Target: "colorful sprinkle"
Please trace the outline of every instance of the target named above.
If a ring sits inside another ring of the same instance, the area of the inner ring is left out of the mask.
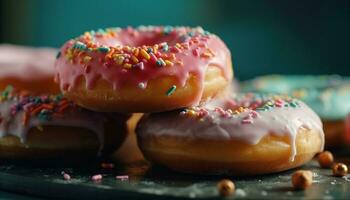
[[[132,57],[131,55],[131,59],[135,64],[139,63],[139,61],[137,57],[133,55]]]
[[[149,54],[143,49],[142,48],[140,52],[142,56],[142,57],[148,60],[151,58]]]
[[[122,66],[127,69],[133,68],[132,67],[132,65],[128,63],[126,63]]]
[[[166,52],[170,49],[169,48],[168,44],[164,44],[162,47],[162,49],[165,53]]]
[[[196,48],[192,50],[193,55],[195,56],[199,56],[199,50],[200,49]]]
[[[124,59],[124,56],[118,55],[120,56],[116,56],[115,60],[118,65],[121,65],[124,61],[125,57]]]
[[[254,121],[250,118],[245,118],[247,119],[244,119],[240,122],[243,124],[252,124],[253,122]]]
[[[142,62],[138,62],[140,63],[136,64],[136,68],[137,66],[140,70],[144,70],[144,63]]]
[[[78,41],[74,44],[73,49],[84,50],[88,47],[83,43],[79,41]]]
[[[102,46],[98,48],[98,51],[102,53],[108,53],[110,50],[110,48],[103,46]]]
[[[166,66],[166,64],[163,59],[161,59],[161,58],[156,61],[157,66],[161,67]]]
[[[127,175],[120,175],[115,177],[117,178],[115,179],[123,181],[129,180],[129,176]]]
[[[103,179],[101,178],[103,178],[101,174],[95,174],[97,175],[93,175],[91,178],[92,181],[99,181]]]
[[[61,173],[63,177],[63,179],[67,181],[71,180],[71,176],[67,173],[63,171]]]
[[[297,100],[291,98],[286,96],[268,96],[252,94],[248,94],[250,93],[244,95],[236,97],[237,98],[230,99],[223,103],[224,107],[217,107],[213,109],[202,107],[195,107],[181,111],[179,115],[184,116],[193,117],[201,121],[205,116],[213,117],[217,116],[218,117],[226,118],[237,117],[242,117],[241,122],[243,124],[253,124],[255,119],[259,118],[261,112],[267,112],[273,109],[282,109],[288,105],[293,108],[296,108],[300,106]],[[214,112],[210,115],[209,112]]]
[[[173,85],[171,88],[170,87],[166,93],[167,96],[171,96],[175,91],[177,87],[175,86],[177,85]]]
[[[168,60],[163,61],[165,62],[166,66],[173,66],[174,64],[170,61]]]
[[[150,61],[153,63],[157,63],[158,61],[157,57],[152,53],[150,53]]]
[[[92,60],[92,57],[88,56],[85,56],[83,59],[84,63],[86,63]]]
[[[201,57],[208,58],[212,57],[213,55],[211,53],[207,52],[204,53],[203,54],[202,52]]]

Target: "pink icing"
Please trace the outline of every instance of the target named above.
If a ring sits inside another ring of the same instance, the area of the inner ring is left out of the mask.
[[[0,78],[7,77],[18,77],[24,80],[30,80],[34,78],[40,78],[49,76],[54,77],[54,71],[53,67],[55,60],[55,55],[57,52],[57,50],[52,48],[35,48],[13,45],[4,44],[0,46]]]
[[[230,52],[222,40],[215,35],[207,33],[202,28],[172,27],[140,27],[136,29],[131,28],[121,29],[108,29],[95,33],[88,32],[81,36],[64,44],[61,50],[61,55],[57,60],[55,66],[57,74],[57,78],[63,91],[69,90],[75,87],[78,78],[82,76],[85,77],[87,89],[93,89],[96,81],[101,78],[109,82],[115,90],[126,85],[133,85],[142,89],[146,87],[149,80],[155,79],[161,77],[173,76],[177,82],[177,86],[184,86],[190,73],[196,76],[203,90],[204,73],[208,65],[214,65],[221,69],[227,80],[231,79],[229,71],[231,66],[227,66],[227,61],[230,57]],[[149,59],[144,58],[140,52],[141,49],[147,50],[152,47],[152,52]],[[124,62],[120,63],[114,58],[120,54],[124,58]],[[108,47],[108,52],[103,52],[99,51],[98,47]],[[166,64],[162,62],[162,66],[157,65],[156,61],[170,61],[171,63]],[[83,61],[86,56],[91,57],[87,62]],[[135,62],[132,57],[134,54],[137,59]],[[164,50],[164,46],[168,46],[168,51]],[[158,47],[158,52],[154,51],[154,47]],[[139,54],[135,53],[135,49],[139,49]],[[203,93],[199,93],[198,101]],[[131,64],[126,67],[125,64]]]

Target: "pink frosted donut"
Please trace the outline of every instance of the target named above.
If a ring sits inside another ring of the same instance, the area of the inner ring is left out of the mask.
[[[87,32],[80,36],[65,43],[61,49],[56,62],[55,67],[57,74],[56,78],[64,95],[71,99],[81,106],[100,111],[135,112],[150,112],[163,111],[195,105],[202,101],[215,96],[221,92],[232,81],[232,69],[230,52],[222,40],[214,34],[209,33],[201,28],[175,27],[155,27],[128,28],[124,29],[116,28]]]
[[[185,172],[211,174],[220,173],[227,173],[235,175],[252,175],[278,172],[302,165],[323,149],[324,137],[321,120],[314,112],[301,101],[287,97],[275,96],[264,96],[247,94],[211,103],[204,106],[189,108],[182,110],[144,115],[137,127],[138,143],[146,158],[154,163],[163,165],[175,170]]]
[[[4,90],[8,85],[12,85],[13,87],[28,91],[33,93],[44,94],[56,94],[60,93],[59,85],[54,82],[54,70],[53,68],[55,60],[55,55],[57,52],[57,50],[52,48],[34,48],[22,46],[4,44],[0,46],[0,90]]]

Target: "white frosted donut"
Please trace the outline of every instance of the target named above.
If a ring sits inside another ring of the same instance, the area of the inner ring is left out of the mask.
[[[86,159],[93,159],[99,156],[108,155],[120,146],[125,137],[126,131],[126,123],[127,116],[120,114],[108,114],[93,112],[80,107],[60,95],[46,95],[36,96],[24,94],[24,95],[10,88],[0,93],[0,158],[8,160],[27,160],[54,159],[61,162],[68,161],[80,161]]]
[[[263,96],[250,93],[222,100],[218,100],[203,106],[190,108],[183,110],[164,113],[156,113],[144,116],[138,125],[137,132],[140,146],[146,158],[155,163],[167,166],[172,169],[184,172],[212,174],[221,173],[227,173],[235,175],[250,175],[270,173],[286,170],[303,164],[308,161],[317,153],[324,149],[324,135],[319,117],[301,101],[284,96]]]

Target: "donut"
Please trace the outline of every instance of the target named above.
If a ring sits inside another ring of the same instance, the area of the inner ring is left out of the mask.
[[[350,111],[350,104],[348,103],[350,99],[350,78],[336,75],[321,75],[317,76],[303,75],[268,75],[255,78],[255,79],[247,81],[242,84],[242,91],[247,92],[249,91],[254,92],[287,94],[300,99],[313,109],[320,117],[322,121],[325,134],[325,143],[327,148],[333,148],[343,146],[345,139],[345,129],[344,120]]]
[[[268,96],[249,93],[233,95],[223,100],[216,100],[208,104],[175,111],[149,114],[142,118],[137,127],[137,133],[139,145],[146,158],[153,163],[161,165],[180,172],[205,174],[228,174],[238,176],[243,176],[273,173],[293,168],[301,165],[312,159],[315,154],[323,150],[323,144],[324,136],[320,119],[312,110],[301,101],[285,96]]]
[[[20,88],[36,94],[56,94],[60,93],[59,85],[54,82],[54,71],[55,55],[57,54],[57,50],[52,48],[35,48],[13,45],[0,45],[0,91],[4,90],[9,84],[16,88]]]
[[[61,49],[55,64],[56,78],[64,95],[81,106],[97,111],[109,111],[133,113],[155,112],[171,110],[194,105],[216,96],[230,84],[233,75],[230,52],[224,43],[219,37],[200,28],[176,27],[146,27],[142,26],[137,28],[110,28],[87,32],[80,36],[65,43]]]
[[[7,160],[19,160],[62,159],[62,161],[78,161],[88,159],[100,158],[110,153],[119,147],[125,137],[126,131],[125,123],[128,117],[118,114],[106,114],[89,111],[78,106],[65,98],[61,95],[42,95],[38,96],[24,95],[20,92],[13,89],[7,89],[0,94],[0,158]]]

